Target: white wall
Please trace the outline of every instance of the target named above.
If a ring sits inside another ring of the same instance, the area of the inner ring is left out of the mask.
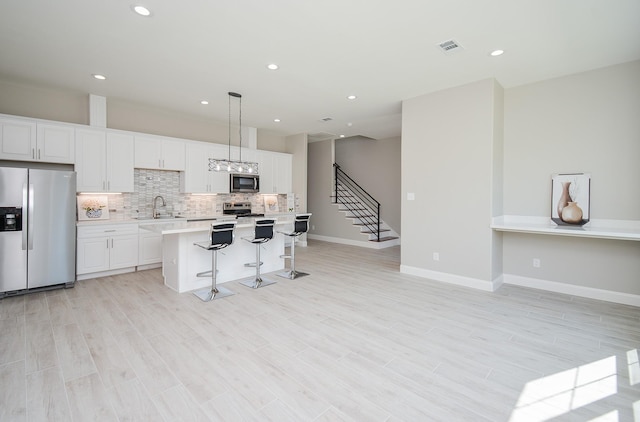
[[[501,269],[494,266],[494,260],[501,256],[500,239],[489,227],[495,206],[494,195],[501,195],[501,169],[493,164],[501,156],[502,146],[501,131],[497,130],[502,124],[502,88],[493,80],[485,80],[403,101],[402,145],[402,238],[401,271],[445,281],[491,290],[498,286]],[[407,200],[408,193],[415,194],[415,200]],[[439,253],[439,261],[433,259],[433,252]]]
[[[286,137],[286,145],[285,152],[292,154],[292,189],[298,196],[299,211],[304,212],[308,211],[307,204],[307,179],[308,143],[306,134],[299,134]]]
[[[640,61],[628,63],[505,90],[504,210],[506,214],[550,217],[551,177],[552,173],[591,172],[591,219],[640,220]],[[607,240],[535,235],[504,234],[504,272],[532,285],[543,285],[546,281],[574,286],[576,294],[584,287],[620,292],[624,294],[640,294],[640,242]],[[541,268],[532,268],[532,258],[541,259]]]

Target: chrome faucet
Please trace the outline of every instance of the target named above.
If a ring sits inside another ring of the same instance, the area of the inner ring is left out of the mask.
[[[166,206],[166,203],[163,197],[159,195],[155,197],[153,201],[153,218],[155,219],[159,218],[159,213],[157,210],[157,200],[159,197],[162,201],[162,205],[163,207]]]

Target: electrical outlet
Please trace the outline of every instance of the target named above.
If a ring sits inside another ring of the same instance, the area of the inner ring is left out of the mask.
[[[433,255],[433,260],[435,261],[439,261],[440,259],[439,253],[438,252],[434,252]]]
[[[534,258],[533,261],[533,267],[536,268],[540,268],[541,266],[541,260],[537,258]]]

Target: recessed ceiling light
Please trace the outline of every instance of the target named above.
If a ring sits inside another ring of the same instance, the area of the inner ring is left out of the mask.
[[[275,117],[274,122],[278,123],[282,121],[281,120],[277,118],[276,119]]]
[[[102,80],[106,80],[106,76],[105,76],[101,74],[94,74],[92,75],[95,79]]]
[[[266,66],[268,67],[267,68],[271,70],[276,70],[280,67],[276,64],[270,64]]]
[[[202,100],[200,103],[203,105],[207,105],[210,103],[206,100]]]
[[[151,15],[151,14],[150,10],[143,6],[137,5],[133,6],[132,7],[133,11],[141,16],[147,17]]]
[[[498,49],[491,52],[490,55],[495,57],[504,54],[504,50],[503,50]]]
[[[346,99],[353,100],[354,100],[358,97],[354,95],[350,95],[346,97],[348,98]]]
[[[342,134],[341,133],[340,138],[344,138],[345,136],[346,135]]]

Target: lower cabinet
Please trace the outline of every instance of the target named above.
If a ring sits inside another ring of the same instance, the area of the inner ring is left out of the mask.
[[[139,233],[138,265],[148,265],[160,263],[162,262],[162,235],[155,233],[149,231],[141,228]]]
[[[125,268],[138,266],[138,224],[109,224],[103,225],[79,226],[77,230],[77,274],[79,275]]]

